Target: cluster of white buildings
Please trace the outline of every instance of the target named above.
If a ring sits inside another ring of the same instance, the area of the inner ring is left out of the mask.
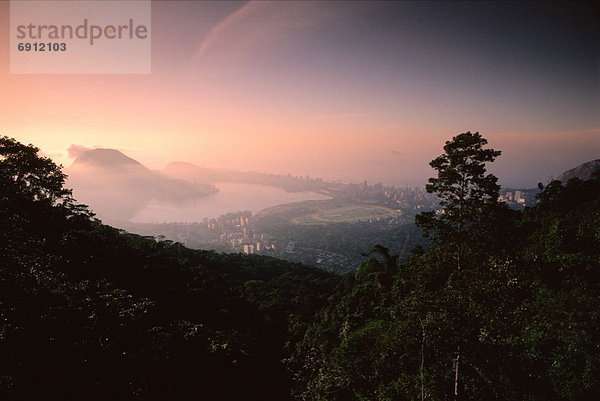
[[[206,222],[208,229],[219,232],[219,242],[228,244],[233,250],[240,251],[246,254],[252,254],[261,253],[268,250],[276,251],[278,242],[267,233],[256,233],[252,225],[251,216],[249,212],[242,212],[238,213],[232,213]]]
[[[506,194],[500,196],[498,200],[509,203],[512,202],[521,204],[525,204],[526,203],[526,199],[522,191],[518,190],[513,191],[515,192],[509,191],[505,193]]]

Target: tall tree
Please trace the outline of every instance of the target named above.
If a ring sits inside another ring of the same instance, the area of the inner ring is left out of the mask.
[[[484,148],[488,141],[478,133],[465,132],[446,142],[444,149],[445,153],[430,162],[430,166],[437,170],[438,178],[429,178],[426,190],[430,193],[435,193],[439,198],[443,209],[439,212],[423,212],[416,216],[417,225],[423,228],[426,235],[439,242],[453,242],[456,247],[457,269],[461,269],[462,248],[465,231],[483,218],[489,209],[499,204],[498,199],[500,187],[497,183],[497,177],[491,174],[486,174],[485,163],[494,161],[502,152]]]
[[[497,177],[491,174],[486,174],[486,162],[493,162],[502,152],[484,148],[488,141],[478,133],[465,132],[456,136],[444,146],[444,153],[429,163],[437,172],[437,177],[430,178],[426,190],[430,193],[434,193],[439,197],[442,210],[435,212],[425,212],[416,216],[416,224],[424,229],[424,234],[448,249],[454,261],[455,271],[450,273],[449,278],[455,298],[457,344],[454,362],[454,398],[460,400],[461,363],[462,323],[463,300],[460,292],[462,275],[461,271],[465,268],[465,253],[469,248],[474,249],[474,242],[469,240],[467,233],[477,232],[479,223],[483,222],[500,204],[498,200],[500,187],[497,183]]]

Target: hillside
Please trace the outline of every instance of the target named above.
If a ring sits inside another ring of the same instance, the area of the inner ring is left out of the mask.
[[[64,188],[65,175],[49,159],[38,156],[38,149],[4,137],[0,143],[0,399],[163,400],[167,399],[377,401],[429,399],[562,401],[598,399],[600,370],[598,314],[600,307],[600,237],[600,180],[551,182],[541,191],[538,204],[520,213],[498,202],[496,177],[482,174],[482,158],[492,162],[498,152],[480,148],[487,143],[479,134],[464,133],[446,151],[471,151],[476,165],[463,209],[445,192],[445,213],[422,212],[416,221],[432,241],[430,248],[413,247],[411,257],[401,261],[385,247],[374,243],[357,272],[338,277],[308,266],[267,257],[193,250],[169,241],[157,241],[103,225]],[[454,153],[435,165],[440,170],[447,169]],[[429,183],[438,184],[449,176],[441,174]]]
[[[181,162],[173,162],[168,164],[162,172],[168,177],[185,180],[198,183],[210,184],[221,182],[268,185],[282,188],[288,192],[311,191],[317,191],[326,189],[332,184],[323,182],[323,180],[309,177],[297,177],[289,174],[285,175],[281,175],[256,172],[206,168],[200,167],[191,163]]]
[[[91,400],[142,400],[188,399],[259,400],[288,398],[292,377],[281,361],[289,357],[313,315],[339,279],[318,269],[270,258],[191,250],[170,242],[159,242],[109,227],[92,218],[86,208],[75,203],[62,185],[65,177],[51,161],[36,156],[37,150],[4,138],[0,139],[0,270],[0,400],[56,399]]]
[[[73,189],[75,196],[80,202],[93,205],[94,212],[102,218],[109,218],[113,220],[125,220],[130,218],[147,204],[152,201],[171,203],[184,202],[211,194],[217,191],[213,186],[195,183],[168,177],[148,169],[140,163],[113,149],[94,149],[83,152],[65,172],[68,176],[67,185]]]
[[[566,171],[559,175],[556,180],[566,183],[569,179],[574,178],[578,178],[582,180],[587,180],[591,179],[596,175],[600,175],[600,159],[596,159],[582,164],[572,169]]]
[[[600,331],[597,323],[600,307],[600,236],[600,179],[571,181],[565,186],[555,180],[542,189],[537,205],[519,212],[498,201],[499,186],[494,175],[485,174],[485,162],[492,162],[501,152],[483,148],[488,142],[478,134],[466,132],[446,143],[443,154],[431,162],[438,175],[429,180],[428,191],[438,194],[445,213],[423,212],[416,216],[416,223],[432,242],[428,249],[414,248],[412,257],[400,262],[387,248],[375,246],[371,253],[374,257],[364,262],[355,274],[348,277],[317,316],[302,342],[295,359],[302,374],[296,389],[303,399],[334,401],[343,400],[556,400],[596,400],[600,395],[600,358],[597,347]],[[467,176],[470,185],[457,186]]]

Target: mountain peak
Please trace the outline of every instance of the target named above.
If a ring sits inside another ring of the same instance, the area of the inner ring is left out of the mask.
[[[569,179],[577,177],[583,180],[587,180],[592,178],[595,173],[600,173],[600,159],[596,159],[582,164],[572,169],[566,171],[559,175],[556,179],[561,181],[565,184]]]
[[[94,149],[86,151],[79,155],[73,164],[84,164],[107,167],[111,167],[125,165],[141,165],[140,163],[117,150],[113,149]]]

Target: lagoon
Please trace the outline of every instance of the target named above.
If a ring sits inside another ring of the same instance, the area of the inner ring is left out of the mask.
[[[263,209],[282,204],[308,200],[325,200],[331,197],[321,194],[307,191],[299,192],[287,192],[281,188],[265,185],[233,183],[215,183],[220,192],[191,201],[179,203],[162,203],[155,201],[151,201],[141,210],[128,220],[132,222],[146,223],[187,222],[187,223],[200,222],[205,218],[214,218],[227,213],[249,210],[254,214]]]

